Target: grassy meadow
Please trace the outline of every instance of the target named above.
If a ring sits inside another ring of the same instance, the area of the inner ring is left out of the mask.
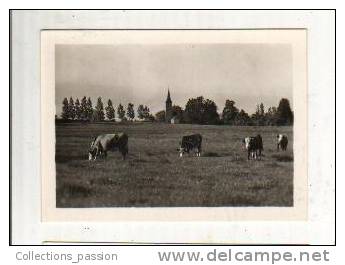
[[[56,123],[56,199],[57,207],[157,207],[171,206],[175,207],[192,206],[293,206],[293,136],[292,127],[249,127],[194,125],[186,124],[139,123],[127,124],[101,123]],[[108,152],[108,158],[94,161],[88,161],[88,151],[91,140],[98,134],[120,132],[127,132],[129,139],[129,155],[124,162],[119,152]],[[201,158],[194,155],[186,155],[180,159],[177,149],[182,136],[199,132],[203,137],[203,152]],[[247,160],[247,154],[243,147],[241,139],[246,136],[253,136],[259,133],[262,135],[264,148],[262,161]],[[276,133],[286,133],[289,138],[288,150],[284,152],[276,150]]]

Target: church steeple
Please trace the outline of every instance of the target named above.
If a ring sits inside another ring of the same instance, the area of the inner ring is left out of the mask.
[[[170,95],[170,91],[168,87],[168,92],[166,102],[165,120],[165,121],[169,123],[170,123],[172,118],[173,113],[172,108],[172,101]]]
[[[168,93],[166,101],[166,103],[172,103],[172,101],[170,95],[170,91],[168,88]]]

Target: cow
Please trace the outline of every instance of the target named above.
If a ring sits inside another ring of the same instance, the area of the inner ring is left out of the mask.
[[[262,138],[260,134],[256,135],[258,136],[252,137],[247,137],[242,140],[242,141],[245,145],[245,147],[248,153],[248,155],[247,157],[249,161],[251,156],[254,159],[261,159],[261,157],[263,149],[263,143]]]
[[[126,156],[128,153],[128,137],[125,133],[119,132],[121,133],[109,134],[102,134],[95,137],[94,139],[91,143],[89,151],[89,160],[96,160],[97,158],[98,157],[102,155],[106,158],[107,156],[107,152],[110,151],[114,151],[118,150],[122,155],[123,156],[123,160],[125,160]]]
[[[288,139],[287,135],[282,134],[278,134],[277,137],[277,150],[278,152],[280,148],[281,150],[286,151],[288,143]]]
[[[180,146],[179,151],[180,157],[182,157],[184,153],[188,153],[193,150],[197,151],[196,152],[196,155],[200,157],[201,155],[202,136],[199,134],[194,134],[192,135],[184,136],[182,137],[182,141],[180,142]]]

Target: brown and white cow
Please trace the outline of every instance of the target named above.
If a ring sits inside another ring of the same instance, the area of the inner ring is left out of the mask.
[[[127,154],[128,154],[128,136],[124,133],[120,132],[122,133],[108,134],[102,134],[94,138],[94,139],[91,143],[89,151],[89,160],[96,160],[97,158],[98,157],[102,155],[106,158],[107,156],[107,152],[110,151],[117,151],[117,150],[122,154],[123,158],[124,159],[125,159]]]
[[[248,153],[248,157],[247,155],[248,161],[250,158],[251,157],[256,160],[257,159],[261,159],[261,157],[263,149],[263,143],[262,138],[260,134],[256,135],[258,136],[252,137],[247,137],[242,140]]]
[[[178,149],[179,151],[180,157],[182,157],[184,153],[188,153],[188,155],[190,151],[195,150],[197,156],[201,157],[202,143],[202,136],[199,134],[192,134],[194,135],[190,135],[184,136],[183,135],[182,140],[180,143],[180,148]]]
[[[286,151],[288,143],[288,139],[287,135],[282,134],[278,134],[277,137],[277,150],[282,149],[280,150]]]

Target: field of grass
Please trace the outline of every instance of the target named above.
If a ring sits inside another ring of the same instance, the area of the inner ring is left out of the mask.
[[[175,124],[177,125],[149,123],[121,124],[103,123],[93,124],[68,123],[56,125],[56,189],[57,207],[123,207],[202,206],[293,206],[293,138],[292,127],[252,127],[218,126]],[[129,156],[124,162],[120,153],[108,152],[108,159],[101,159],[94,161],[88,161],[88,149],[91,141],[97,134],[120,132],[127,132],[129,139]],[[199,132],[203,137],[203,152],[201,157],[190,155],[179,158],[177,150],[181,136]],[[247,154],[242,145],[241,139],[246,136],[253,136],[259,133],[262,135],[264,148],[262,161],[247,161]],[[276,150],[276,133],[286,133],[289,138],[288,150],[284,152]]]

